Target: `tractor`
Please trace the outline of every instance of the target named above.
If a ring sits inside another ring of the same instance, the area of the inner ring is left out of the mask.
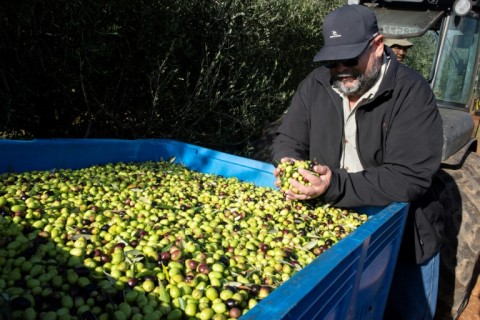
[[[438,178],[442,185],[439,195],[446,212],[445,244],[441,251],[439,294],[435,319],[457,319],[466,307],[480,271],[479,253],[480,249],[480,149],[478,142],[480,135],[480,5],[475,0],[348,0],[348,4],[359,4],[367,6],[375,12],[380,31],[386,38],[397,39],[421,40],[423,36],[430,38],[432,56],[428,60],[429,65],[426,77],[435,94],[444,129],[442,163]],[[263,137],[256,142],[253,158],[263,161],[271,161],[269,153],[271,143],[282,117],[265,128]]]
[[[446,210],[447,216],[445,235],[445,244],[441,251],[441,264],[436,319],[457,319],[466,306],[479,274],[480,230],[480,147],[478,143],[480,136],[479,124],[480,120],[480,4],[470,0],[403,0],[361,1],[349,0],[349,4],[362,4],[371,8],[376,14],[380,31],[386,38],[415,40],[421,37],[429,37],[433,40],[434,48],[428,80],[434,92],[443,122],[444,135],[443,140],[442,167],[439,177],[446,187],[441,193],[442,203]]]

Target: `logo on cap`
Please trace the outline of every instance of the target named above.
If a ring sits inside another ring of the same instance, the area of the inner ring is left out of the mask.
[[[333,30],[331,35],[330,38],[334,38],[341,37],[341,35],[336,32],[337,31]]]

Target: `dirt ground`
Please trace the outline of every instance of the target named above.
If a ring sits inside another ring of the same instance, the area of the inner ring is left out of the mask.
[[[480,278],[477,278],[477,281],[475,286],[470,297],[467,307],[465,309],[457,320],[480,320]]]

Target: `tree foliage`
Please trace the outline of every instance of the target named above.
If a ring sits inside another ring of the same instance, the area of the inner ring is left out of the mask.
[[[284,0],[265,1],[261,0],[141,0],[137,1],[115,0],[73,0],[69,1],[27,0],[21,2],[5,0],[0,11],[0,110],[3,116],[0,120],[0,133],[7,138],[171,138],[224,151],[248,155],[250,142],[259,136],[265,123],[273,121],[285,110],[298,83],[312,67],[312,57],[321,45],[321,23],[325,15],[344,1]]]
[[[423,75],[425,79],[429,80],[431,71],[432,69],[432,65],[435,59],[435,52],[438,40],[438,35],[432,31],[433,32],[428,32],[421,37],[409,39],[414,45],[410,50],[409,48],[408,54],[405,60],[406,64],[416,70]]]

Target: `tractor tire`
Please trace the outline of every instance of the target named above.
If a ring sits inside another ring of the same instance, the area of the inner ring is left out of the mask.
[[[447,187],[440,199],[445,209],[446,216],[445,227],[445,243],[440,253],[440,269],[439,292],[437,302],[436,320],[457,319],[465,308],[469,300],[473,288],[476,284],[480,269],[479,255],[480,251],[480,155],[471,151],[460,169],[451,169],[443,168],[439,176]]]

